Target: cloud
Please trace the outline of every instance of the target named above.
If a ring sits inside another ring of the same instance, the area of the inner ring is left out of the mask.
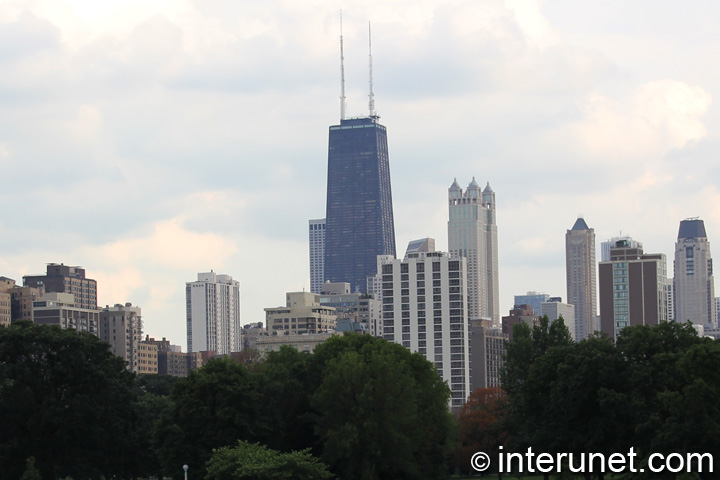
[[[704,137],[708,131],[700,118],[706,113],[712,101],[712,96],[701,87],[688,85],[682,81],[663,79],[639,85],[629,97],[619,100],[596,94],[588,96],[581,107],[584,114],[583,120],[571,125],[568,134],[581,141],[581,149],[606,162],[625,162],[636,159],[658,159],[670,150],[681,148]]]

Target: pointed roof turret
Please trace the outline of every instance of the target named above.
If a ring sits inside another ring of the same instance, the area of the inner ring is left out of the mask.
[[[461,189],[458,183],[456,178],[455,177],[452,186],[451,184],[450,190],[459,190]]]
[[[473,175],[471,183],[469,184],[468,189],[479,189],[479,186],[476,181],[474,176]]]
[[[579,217],[576,221],[571,230],[590,230],[590,229],[585,221],[582,217]]]
[[[490,186],[488,181],[486,186],[484,190],[482,191],[485,193],[492,193],[493,191],[493,190]]]

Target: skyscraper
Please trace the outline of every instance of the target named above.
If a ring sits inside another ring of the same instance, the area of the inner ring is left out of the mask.
[[[414,352],[418,352],[434,364],[437,372],[448,385],[451,392],[450,407],[461,408],[470,393],[469,323],[467,313],[467,275],[465,258],[453,258],[444,252],[412,252],[403,260],[386,257],[378,258],[379,270],[382,279],[383,301],[383,339],[400,344]]]
[[[218,354],[227,354],[241,351],[240,297],[239,290],[239,282],[234,281],[230,275],[217,274],[212,271],[208,273],[198,273],[198,281],[186,283],[187,346],[189,352],[212,351]]]
[[[681,322],[690,321],[694,324],[701,325],[715,324],[714,285],[712,261],[709,244],[703,220],[692,218],[681,221],[675,248],[674,273],[674,283],[673,290],[675,310],[674,321]]]
[[[575,314],[574,337],[577,342],[586,338],[596,330],[597,301],[596,284],[596,269],[595,236],[594,229],[590,229],[583,218],[578,218],[572,228],[566,232],[566,264],[567,302],[575,306]]]
[[[341,80],[341,124],[332,126],[329,130],[325,257],[324,272],[326,281],[351,283],[352,291],[366,292],[367,288],[367,278],[376,274],[377,255],[391,255],[395,257],[396,252],[386,126],[380,124],[374,109],[374,98],[372,90],[372,69],[371,65],[369,117],[345,119],[344,73]],[[341,34],[341,72],[345,71],[342,65],[342,38]]]
[[[474,177],[464,193],[455,179],[448,192],[449,203],[448,240],[449,252],[453,257],[467,257],[468,271],[468,311],[470,320],[491,319],[495,327],[500,325],[499,295],[498,252],[495,194],[488,183],[484,190],[481,190]]]
[[[326,223],[325,219],[317,219],[315,220],[309,220],[309,248],[310,270],[311,292],[317,294],[321,293],[324,276],[325,241]]]
[[[614,246],[609,249],[608,260],[599,263],[599,282],[601,330],[614,338],[627,326],[642,325],[654,325],[668,320],[667,309],[667,284],[666,259],[664,254],[644,254],[641,243],[627,237],[616,240]]]

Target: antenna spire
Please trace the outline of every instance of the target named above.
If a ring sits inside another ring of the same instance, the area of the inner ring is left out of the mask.
[[[341,85],[340,108],[340,116],[341,120],[345,120],[346,101],[345,90],[345,83],[344,60],[343,38],[342,27],[342,11],[340,11],[340,50],[341,72]]]
[[[369,20],[368,24],[369,42],[369,113],[370,117],[376,117],[375,106],[373,88],[373,78],[372,55],[371,30],[371,24]]]

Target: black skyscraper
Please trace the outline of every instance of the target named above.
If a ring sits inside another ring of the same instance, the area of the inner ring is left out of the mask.
[[[367,277],[376,275],[377,255],[396,255],[395,240],[386,128],[377,121],[379,117],[372,115],[366,118],[342,119],[340,125],[330,126],[329,137],[328,172],[326,215],[325,281],[350,282],[352,291],[366,292],[367,288]]]

